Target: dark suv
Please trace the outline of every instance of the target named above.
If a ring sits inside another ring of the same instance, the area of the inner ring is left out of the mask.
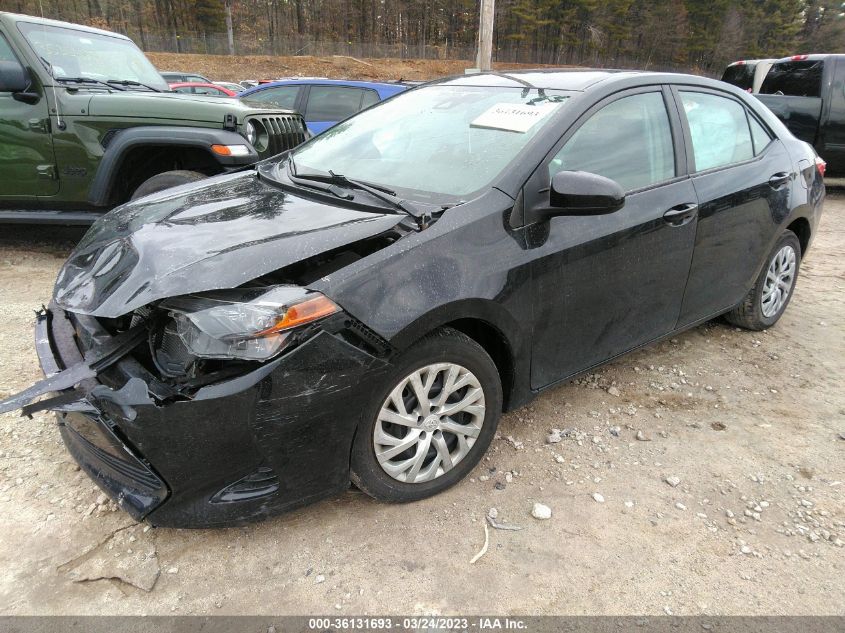
[[[119,34],[78,25],[0,12],[0,217],[0,222],[49,222],[63,224],[86,224],[120,203],[163,189],[243,167],[298,145],[309,136],[301,116],[291,111],[217,98],[173,93],[153,66],[131,40]]]

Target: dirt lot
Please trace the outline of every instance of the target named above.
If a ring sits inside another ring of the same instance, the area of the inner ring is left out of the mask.
[[[246,79],[266,79],[291,76],[311,76],[350,79],[383,80],[426,80],[451,75],[462,74],[464,69],[473,65],[471,61],[457,60],[392,59],[360,59],[344,56],[317,57],[308,55],[283,57],[265,56],[240,56],[233,58],[225,56],[147,52],[147,56],[158,69],[182,71],[199,73],[216,81],[238,81]],[[537,64],[505,64],[495,63],[495,69],[514,68],[534,68]]]
[[[354,492],[260,524],[229,530],[191,531],[145,528],[110,505],[66,453],[49,414],[28,421],[7,413],[0,420],[0,613],[22,614],[456,613],[631,614],[845,614],[845,331],[845,194],[830,198],[816,243],[804,263],[795,298],[778,326],[765,333],[744,332],[715,321],[628,356],[581,381],[552,390],[529,406],[505,417],[488,456],[464,482],[436,498],[406,506],[382,505]],[[52,281],[75,236],[48,237],[55,231],[1,228],[0,254],[0,396],[20,389],[40,377],[31,340],[32,310],[49,299]],[[499,521],[523,527],[521,531],[490,530],[490,549],[474,566],[469,563],[484,541],[484,516],[497,507]],[[551,507],[553,518],[541,522],[530,515],[535,500]],[[546,444],[550,428],[567,429],[560,443]]]

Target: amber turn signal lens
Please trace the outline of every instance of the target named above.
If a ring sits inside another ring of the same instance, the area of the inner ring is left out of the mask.
[[[306,300],[287,309],[285,313],[277,323],[271,327],[258,333],[258,336],[279,332],[312,322],[335,313],[339,311],[339,307],[329,299],[321,294],[318,294],[313,297]]]
[[[213,152],[221,156],[230,156],[239,157],[248,156],[250,151],[246,145],[227,145],[215,144],[211,146]]]

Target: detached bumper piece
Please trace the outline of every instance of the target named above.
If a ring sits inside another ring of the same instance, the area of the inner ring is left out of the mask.
[[[343,491],[349,486],[349,456],[354,432],[368,394],[361,386],[378,377],[386,365],[370,342],[361,338],[349,319],[340,315],[335,326],[325,327],[283,355],[244,374],[201,387],[189,396],[163,397],[160,381],[131,355],[140,339],[134,328],[113,337],[94,318],[70,314],[53,307],[38,314],[35,344],[46,380],[0,404],[4,410],[23,408],[25,413],[48,409],[56,412],[62,438],[80,467],[133,518],[168,527],[205,527],[238,525],[285,511]],[[56,394],[44,400],[33,401],[43,394]]]

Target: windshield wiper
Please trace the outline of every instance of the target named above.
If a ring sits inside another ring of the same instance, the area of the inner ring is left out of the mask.
[[[125,91],[127,88],[122,88],[100,80],[86,77],[55,77],[56,81],[87,84],[97,84],[105,86],[110,89],[114,89],[120,91]]]
[[[363,181],[352,179],[329,170],[326,174],[316,173],[299,174],[292,156],[288,157],[289,174],[292,180],[303,180],[328,184],[347,189],[356,189],[361,190],[416,219],[421,228],[425,228],[432,219],[429,214],[413,205],[409,202],[397,196],[395,192],[386,187]],[[338,197],[349,198],[348,194],[343,196],[331,189],[326,189]]]
[[[132,80],[125,80],[110,79],[105,82],[111,85],[112,84],[116,84],[124,86],[134,86],[146,88],[152,91],[157,92],[161,92],[163,91],[153,86],[140,82]]]

